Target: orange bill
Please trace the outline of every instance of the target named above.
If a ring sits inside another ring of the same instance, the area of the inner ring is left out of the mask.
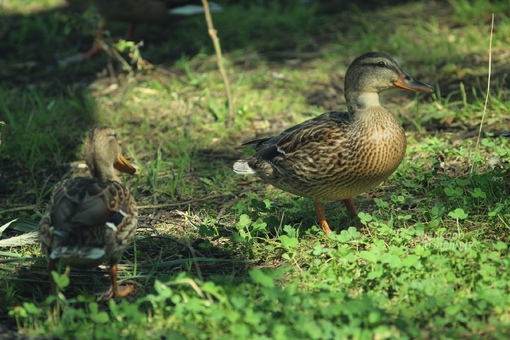
[[[408,74],[404,72],[402,72],[399,77],[394,83],[395,86],[404,89],[417,92],[429,93],[433,93],[435,91],[434,87],[431,86],[425,83],[419,81],[414,78]]]
[[[118,159],[114,164],[114,168],[118,170],[119,171],[130,174],[134,174],[136,171],[136,169],[121,155],[119,155]]]

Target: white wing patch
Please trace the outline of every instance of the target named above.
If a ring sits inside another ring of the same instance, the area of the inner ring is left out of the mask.
[[[59,247],[53,250],[50,255],[50,258],[54,260],[58,259],[71,260],[81,259],[98,260],[102,258],[105,254],[105,250],[101,248],[93,247],[74,247],[62,246],[64,247]]]
[[[113,230],[113,231],[117,231],[118,230],[116,225],[115,224],[110,222],[106,222],[105,226],[106,224],[106,228],[107,227]]]
[[[201,14],[205,12],[203,7],[199,5],[185,5],[173,9],[168,11],[171,14],[176,15],[189,16],[199,14]],[[210,12],[218,12],[222,10],[222,6],[218,4],[213,2],[209,2],[209,8]]]

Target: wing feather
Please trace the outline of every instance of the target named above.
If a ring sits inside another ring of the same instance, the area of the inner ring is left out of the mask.
[[[307,143],[313,143],[322,142],[331,137],[323,131],[343,131],[346,125],[350,123],[350,117],[348,112],[336,111],[331,111],[322,114],[319,116],[284,130],[281,134],[270,138],[251,140],[242,145],[249,145],[257,151],[254,157],[268,161],[272,161],[276,158],[282,156],[289,155],[301,149],[306,148]]]

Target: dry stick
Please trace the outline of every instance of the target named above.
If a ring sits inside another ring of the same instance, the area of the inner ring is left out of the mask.
[[[140,210],[147,209],[153,209],[164,208],[169,207],[186,205],[214,199],[226,196],[227,195],[214,195],[210,196],[196,199],[179,202],[158,204],[146,205],[138,206],[139,211]]]
[[[195,199],[177,202],[157,204],[148,205],[144,205],[138,206],[138,210],[151,209],[155,209],[171,207],[178,206],[187,205],[200,202],[209,201],[215,200],[219,198],[234,196],[238,197],[237,196],[251,190],[247,188],[231,194],[221,194],[213,195]]]
[[[488,67],[488,71],[487,90],[484,105],[482,117],[479,128],[479,130],[475,147],[475,154],[478,150],[478,147],[480,142],[483,125],[487,109],[490,91],[491,74],[492,56],[492,41],[493,37],[494,19],[494,13],[492,13],[492,17],[490,34],[489,45],[489,54]],[[475,164],[475,158],[470,170],[470,176],[473,173]]]
[[[38,204],[34,205],[30,205],[17,207],[11,208],[10,208],[0,211],[0,215],[8,212],[12,212],[28,210],[32,210],[36,209],[41,206]]]
[[[209,8],[208,1],[206,0],[201,0],[204,8],[206,20],[209,34],[213,42],[215,50],[217,57],[217,64],[225,86],[225,90],[228,102],[228,115],[226,123],[226,126],[229,127],[233,124],[234,115],[233,102],[230,85],[223,63],[221,48],[217,35],[217,31],[215,29],[213,25],[212,19]]]

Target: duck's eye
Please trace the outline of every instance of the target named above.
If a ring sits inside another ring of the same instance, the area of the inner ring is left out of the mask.
[[[376,64],[381,67],[386,67],[386,65],[384,61],[380,61]]]

